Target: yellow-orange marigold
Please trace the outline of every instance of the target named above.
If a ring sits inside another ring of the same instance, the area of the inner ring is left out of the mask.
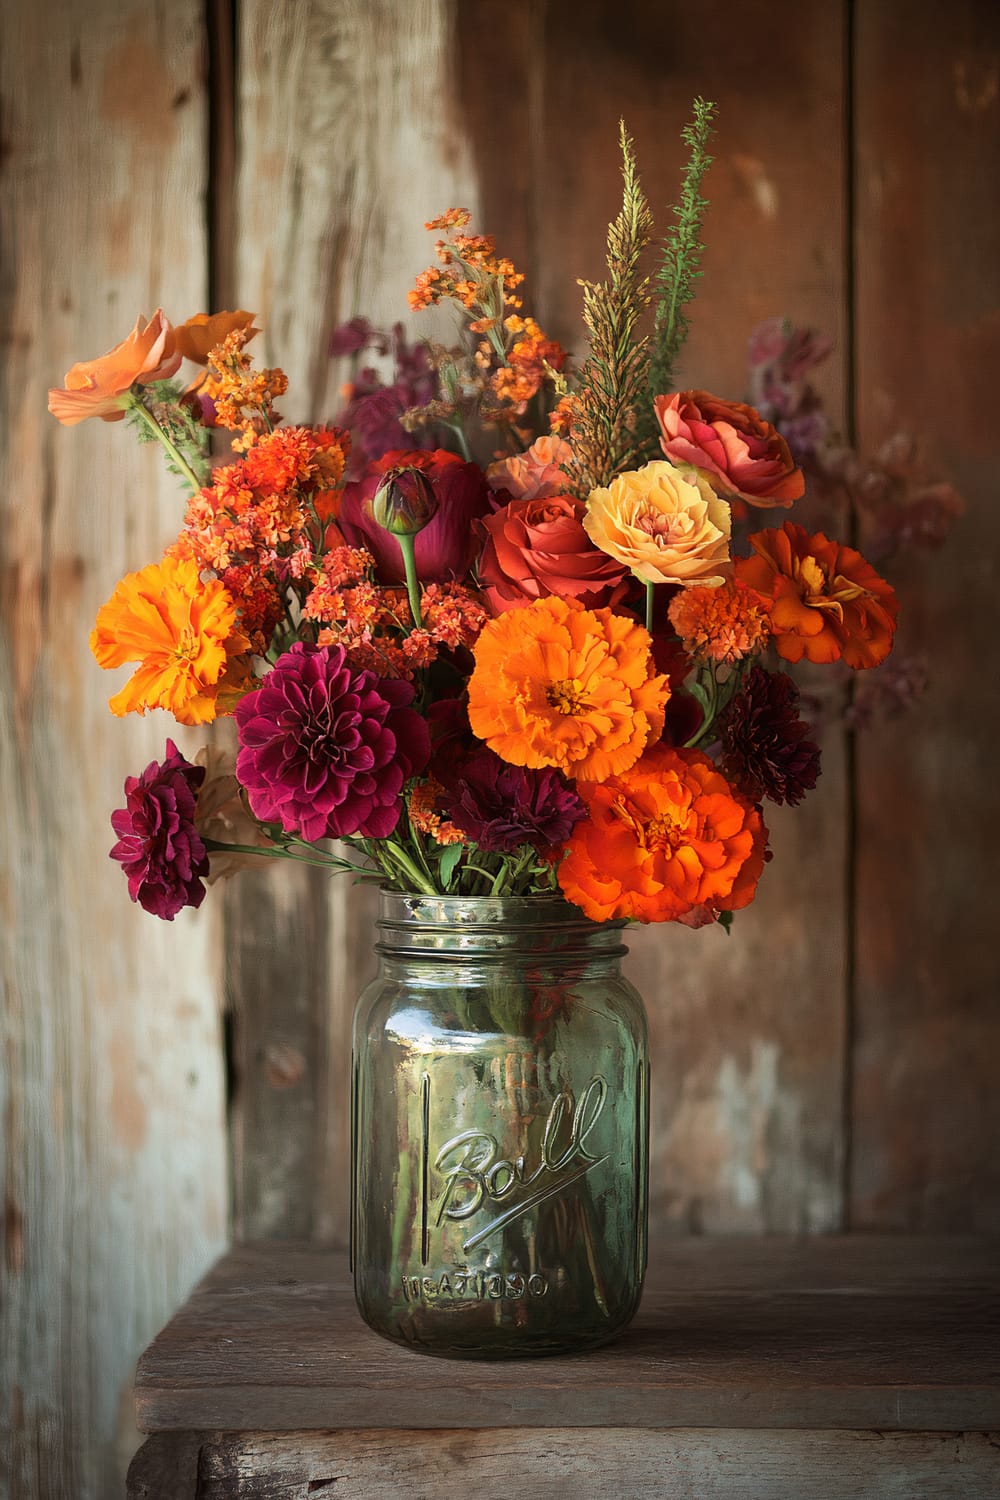
[[[816,664],[828,664],[840,659],[855,669],[877,666],[890,652],[899,605],[893,589],[857,551],[827,538],[823,533],[809,534],[804,527],[787,520],[781,528],[766,529],[749,537],[755,555],[737,562],[736,576],[770,603],[774,645],[780,657],[794,663],[804,658]]]
[[[553,765],[569,775],[599,782],[633,765],[648,744],[662,734],[665,707],[670,691],[667,678],[654,672],[649,634],[630,617],[615,614],[609,609],[587,610],[577,601],[550,596],[487,622],[475,645],[475,668],[469,683],[469,717],[473,732],[509,763],[536,768]]]
[[[764,649],[770,632],[769,610],[765,602],[744,584],[736,580],[728,580],[718,587],[694,587],[680,592],[670,603],[668,615],[686,651],[695,661],[713,660],[720,663],[733,664]]]
[[[767,833],[759,810],[737,793],[703,752],[656,745],[635,766],[600,785],[576,784],[588,808],[588,816],[576,825],[557,875],[564,894],[595,921],[631,917],[643,922],[683,920],[693,913],[712,915],[741,908],[752,900],[767,854]]]
[[[218,696],[227,686],[227,676],[239,678],[240,658],[249,644],[236,627],[236,604],[218,579],[202,582],[198,565],[192,560],[170,556],[122,579],[99,611],[89,643],[100,666],[110,669],[135,660],[141,664],[124,688],[109,701],[116,716],[158,708],[168,709],[180,723],[191,725],[213,721],[219,711]]]

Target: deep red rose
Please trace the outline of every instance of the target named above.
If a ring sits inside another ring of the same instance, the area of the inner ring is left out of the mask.
[[[387,584],[403,583],[406,578],[398,540],[379,526],[370,513],[370,504],[387,471],[397,468],[417,468],[427,474],[435,493],[437,509],[429,524],[415,536],[415,555],[418,578],[423,582],[461,580],[469,571],[476,545],[473,521],[489,509],[489,494],[484,475],[478,466],[443,450],[392,450],[370,465],[362,479],[345,485],[338,524],[349,545],[367,547],[376,560],[380,582]]]
[[[628,569],[596,547],[581,524],[587,507],[573,496],[562,494],[542,498],[516,499],[479,523],[487,534],[478,574],[493,615],[531,603],[535,599],[553,595],[580,600],[587,609],[616,605],[628,590]]]

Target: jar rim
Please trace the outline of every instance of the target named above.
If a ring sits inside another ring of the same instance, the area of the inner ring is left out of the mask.
[[[554,952],[599,954],[609,958],[623,955],[627,951],[621,940],[624,919],[597,923],[559,894],[516,897],[472,897],[427,895],[381,889],[377,927],[379,934],[377,950],[383,953],[429,951],[472,954],[545,951],[550,958]]]

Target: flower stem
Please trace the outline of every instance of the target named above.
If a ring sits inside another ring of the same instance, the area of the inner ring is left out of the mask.
[[[654,595],[655,584],[647,580],[645,587],[646,587],[646,608],[645,623],[647,632],[652,636]]]
[[[206,849],[210,852],[239,853],[267,858],[285,859],[333,870],[337,872],[350,871],[360,874],[369,875],[373,873],[370,869],[350,863],[335,856],[325,857],[314,857],[298,854],[288,849],[255,845],[229,843],[204,837],[203,842]]]
[[[471,452],[466,434],[463,426],[461,420],[448,424],[446,424],[455,435],[459,445],[463,459],[467,462],[471,462]]]
[[[420,588],[416,570],[414,536],[405,534],[397,534],[396,538],[399,544],[403,559],[408,596],[415,627],[419,629],[423,627],[423,622],[420,601]]]
[[[173,464],[190,485],[194,495],[202,488],[202,484],[187,461],[139,396],[129,393],[128,408],[136,411],[150,432],[162,446]]]
[[[401,847],[394,843],[386,841],[383,847],[383,852],[389,856],[402,870],[414,884],[416,889],[426,895],[435,896],[439,894],[429,878],[424,875]]]

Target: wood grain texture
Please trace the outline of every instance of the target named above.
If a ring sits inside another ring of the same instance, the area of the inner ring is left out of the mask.
[[[0,1492],[26,1500],[100,1500],[119,1492],[129,1441],[131,1368],[140,1349],[225,1239],[225,1144],[218,1028],[218,943],[212,915],[187,913],[169,926],[131,906],[120,868],[109,861],[111,810],[121,805],[124,778],[162,755],[166,732],[190,749],[193,737],[165,726],[161,715],[122,724],[106,708],[124,674],[102,674],[86,648],[94,615],[121,575],[154,559],[179,525],[184,500],[149,448],[139,449],[122,426],[93,422],[64,431],[46,413],[46,394],[74,361],[103,352],[160,302],[178,321],[205,306],[204,90],[200,4],[97,0],[83,9],[69,0],[13,0],[2,9],[3,244],[0,487],[0,958],[3,990],[0,1119],[6,1175],[2,1267]]]
[[[1000,8],[963,0],[948,9],[947,26],[929,0],[857,9],[857,162],[858,428],[869,451],[900,428],[918,436],[933,472],[952,478],[967,499],[967,515],[942,553],[915,560],[900,577],[901,648],[925,658],[931,678],[927,697],[907,719],[858,740],[857,987],[852,1222],[860,1227],[939,1230],[1000,1227],[1000,1100],[996,1064],[1000,1046],[996,945],[990,906],[997,865],[994,831],[1000,812],[995,746],[1000,728],[1000,691],[989,653],[995,633],[1000,516],[996,502],[996,428],[992,395],[1000,356],[1000,224],[990,192],[1000,151]]]
[[[289,420],[330,420],[339,409],[342,372],[328,357],[330,334],[337,323],[361,311],[386,328],[406,313],[405,292],[433,250],[422,223],[453,202],[475,202],[474,184],[447,106],[451,90],[447,0],[418,0],[403,7],[388,0],[302,0],[292,7],[247,0],[239,8],[237,127],[240,155],[235,208],[235,299],[259,313],[263,355],[287,371],[291,386],[281,409]],[[372,972],[373,894],[321,874],[284,871],[239,878],[228,899],[231,994],[236,1033],[235,1164],[238,1234],[308,1234],[347,1241],[349,1132],[347,1096],[351,1021],[355,1000]]]
[[[758,321],[778,313],[824,329],[839,345],[824,374],[824,393],[837,422],[844,403],[844,5],[802,6],[794,0],[715,6],[709,47],[701,12],[674,7],[669,16],[643,0],[542,0],[515,10],[493,2],[458,8],[463,106],[479,169],[487,228],[526,260],[526,302],[548,330],[579,355],[584,351],[577,277],[602,277],[605,229],[620,200],[617,124],[621,115],[634,135],[640,171],[662,235],[678,192],[684,150],[679,138],[696,92],[719,104],[716,161],[707,180],[704,270],[679,380],[740,400],[745,392],[747,336]],[[651,1211],[656,1224],[677,1231],[824,1231],[840,1226],[846,993],[847,786],[842,738],[832,731],[825,740],[822,780],[799,809],[766,808],[775,854],[752,910],[739,914],[731,935],[676,927],[630,931],[630,973],[646,999],[651,1023],[652,1084]],[[515,102],[498,137],[493,85],[497,60]],[[817,691],[831,690],[817,673]]]
[[[270,1431],[367,1427],[761,1427],[985,1430],[1000,1426],[1000,1377],[995,1358],[1000,1332],[1000,1259],[995,1241],[811,1238],[668,1241],[656,1257],[639,1315],[620,1340],[586,1357],[509,1361],[437,1361],[382,1341],[360,1323],[342,1253],[291,1245],[247,1247],[229,1253],[142,1357],[135,1386],[140,1423],[145,1430],[205,1427]]]
[[[610,1427],[584,1432],[545,1428],[525,1432],[453,1430],[235,1436],[207,1443],[201,1449],[197,1500],[298,1500],[317,1494],[347,1492],[356,1500],[383,1500],[404,1495],[413,1500],[460,1500],[472,1493],[490,1496],[517,1491],[547,1498],[616,1495],[628,1500],[801,1500],[804,1495],[822,1495],[824,1500],[914,1500],[964,1500],[991,1493],[1000,1480],[1000,1439],[990,1434],[906,1434],[893,1432],[653,1431]]]

